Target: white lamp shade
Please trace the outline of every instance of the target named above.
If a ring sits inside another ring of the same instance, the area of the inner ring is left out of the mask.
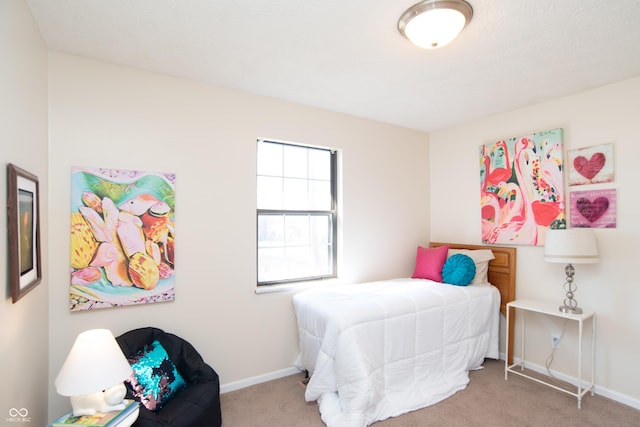
[[[563,230],[548,229],[546,233],[544,257],[545,261],[550,262],[570,264],[586,264],[598,262],[598,251],[595,236],[592,229],[588,228],[574,228]]]
[[[471,18],[473,11],[469,4],[461,0],[427,0],[413,6],[404,13],[398,22],[398,28],[401,33],[412,42],[421,48],[432,49],[444,46],[453,41],[467,24]]]
[[[132,369],[111,332],[106,329],[95,329],[83,332],[77,337],[55,381],[55,386],[58,393],[64,396],[78,396],[101,391],[122,382],[131,375]]]

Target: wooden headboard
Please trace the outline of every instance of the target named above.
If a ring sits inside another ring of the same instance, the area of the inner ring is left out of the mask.
[[[491,249],[496,259],[489,262],[488,273],[488,279],[491,284],[498,288],[501,298],[500,310],[506,317],[506,304],[514,300],[516,295],[516,248],[508,247],[481,245],[474,245],[447,243],[430,242],[429,247],[435,247],[447,245],[452,249],[467,249],[471,250],[484,249]],[[508,353],[509,363],[512,363],[513,348],[513,321],[516,316],[510,316],[510,324],[508,325],[509,341],[509,346]]]

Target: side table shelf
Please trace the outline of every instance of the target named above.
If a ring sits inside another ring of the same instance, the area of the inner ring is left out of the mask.
[[[520,310],[522,315],[521,326],[521,353],[519,362],[515,362],[509,365],[509,354],[506,355],[505,366],[505,381],[510,373],[516,374],[573,396],[577,399],[577,407],[581,408],[582,397],[589,391],[594,395],[595,361],[595,347],[596,313],[592,311],[585,311],[581,314],[569,314],[560,312],[557,305],[550,303],[532,300],[522,299],[509,302],[506,307],[506,324],[509,324],[509,319],[512,311]],[[527,312],[541,314],[578,322],[578,368],[577,391],[573,392],[557,386],[549,382],[530,376],[524,372],[525,357],[526,325]],[[592,331],[591,344],[591,377],[590,382],[583,387],[582,372],[582,355],[583,325],[586,320],[591,320]],[[509,334],[506,332],[506,348],[509,349]]]
[[[47,427],[64,426],[91,426],[125,427],[129,427],[138,419],[140,408],[139,403],[131,400],[127,400],[127,407],[120,411],[116,411],[105,413],[100,412],[94,416],[73,416],[72,412],[67,413],[56,420],[47,425]]]

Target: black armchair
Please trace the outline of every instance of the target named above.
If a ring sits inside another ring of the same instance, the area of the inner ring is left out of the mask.
[[[127,332],[121,335],[116,339],[126,357],[131,357],[155,340],[160,342],[186,382],[186,387],[179,391],[160,409],[156,411],[150,411],[140,404],[140,415],[132,427],[156,427],[161,426],[184,427],[221,427],[221,416],[219,390],[219,378],[215,370],[205,363],[201,356],[189,342],[175,335],[154,327],[146,327]],[[127,398],[134,398],[128,389]]]

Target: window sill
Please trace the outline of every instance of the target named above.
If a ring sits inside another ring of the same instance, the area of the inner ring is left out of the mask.
[[[287,291],[296,292],[317,287],[335,286],[341,283],[338,278],[328,279],[299,282],[295,282],[284,284],[261,286],[257,286],[255,290],[255,294],[262,294]]]

